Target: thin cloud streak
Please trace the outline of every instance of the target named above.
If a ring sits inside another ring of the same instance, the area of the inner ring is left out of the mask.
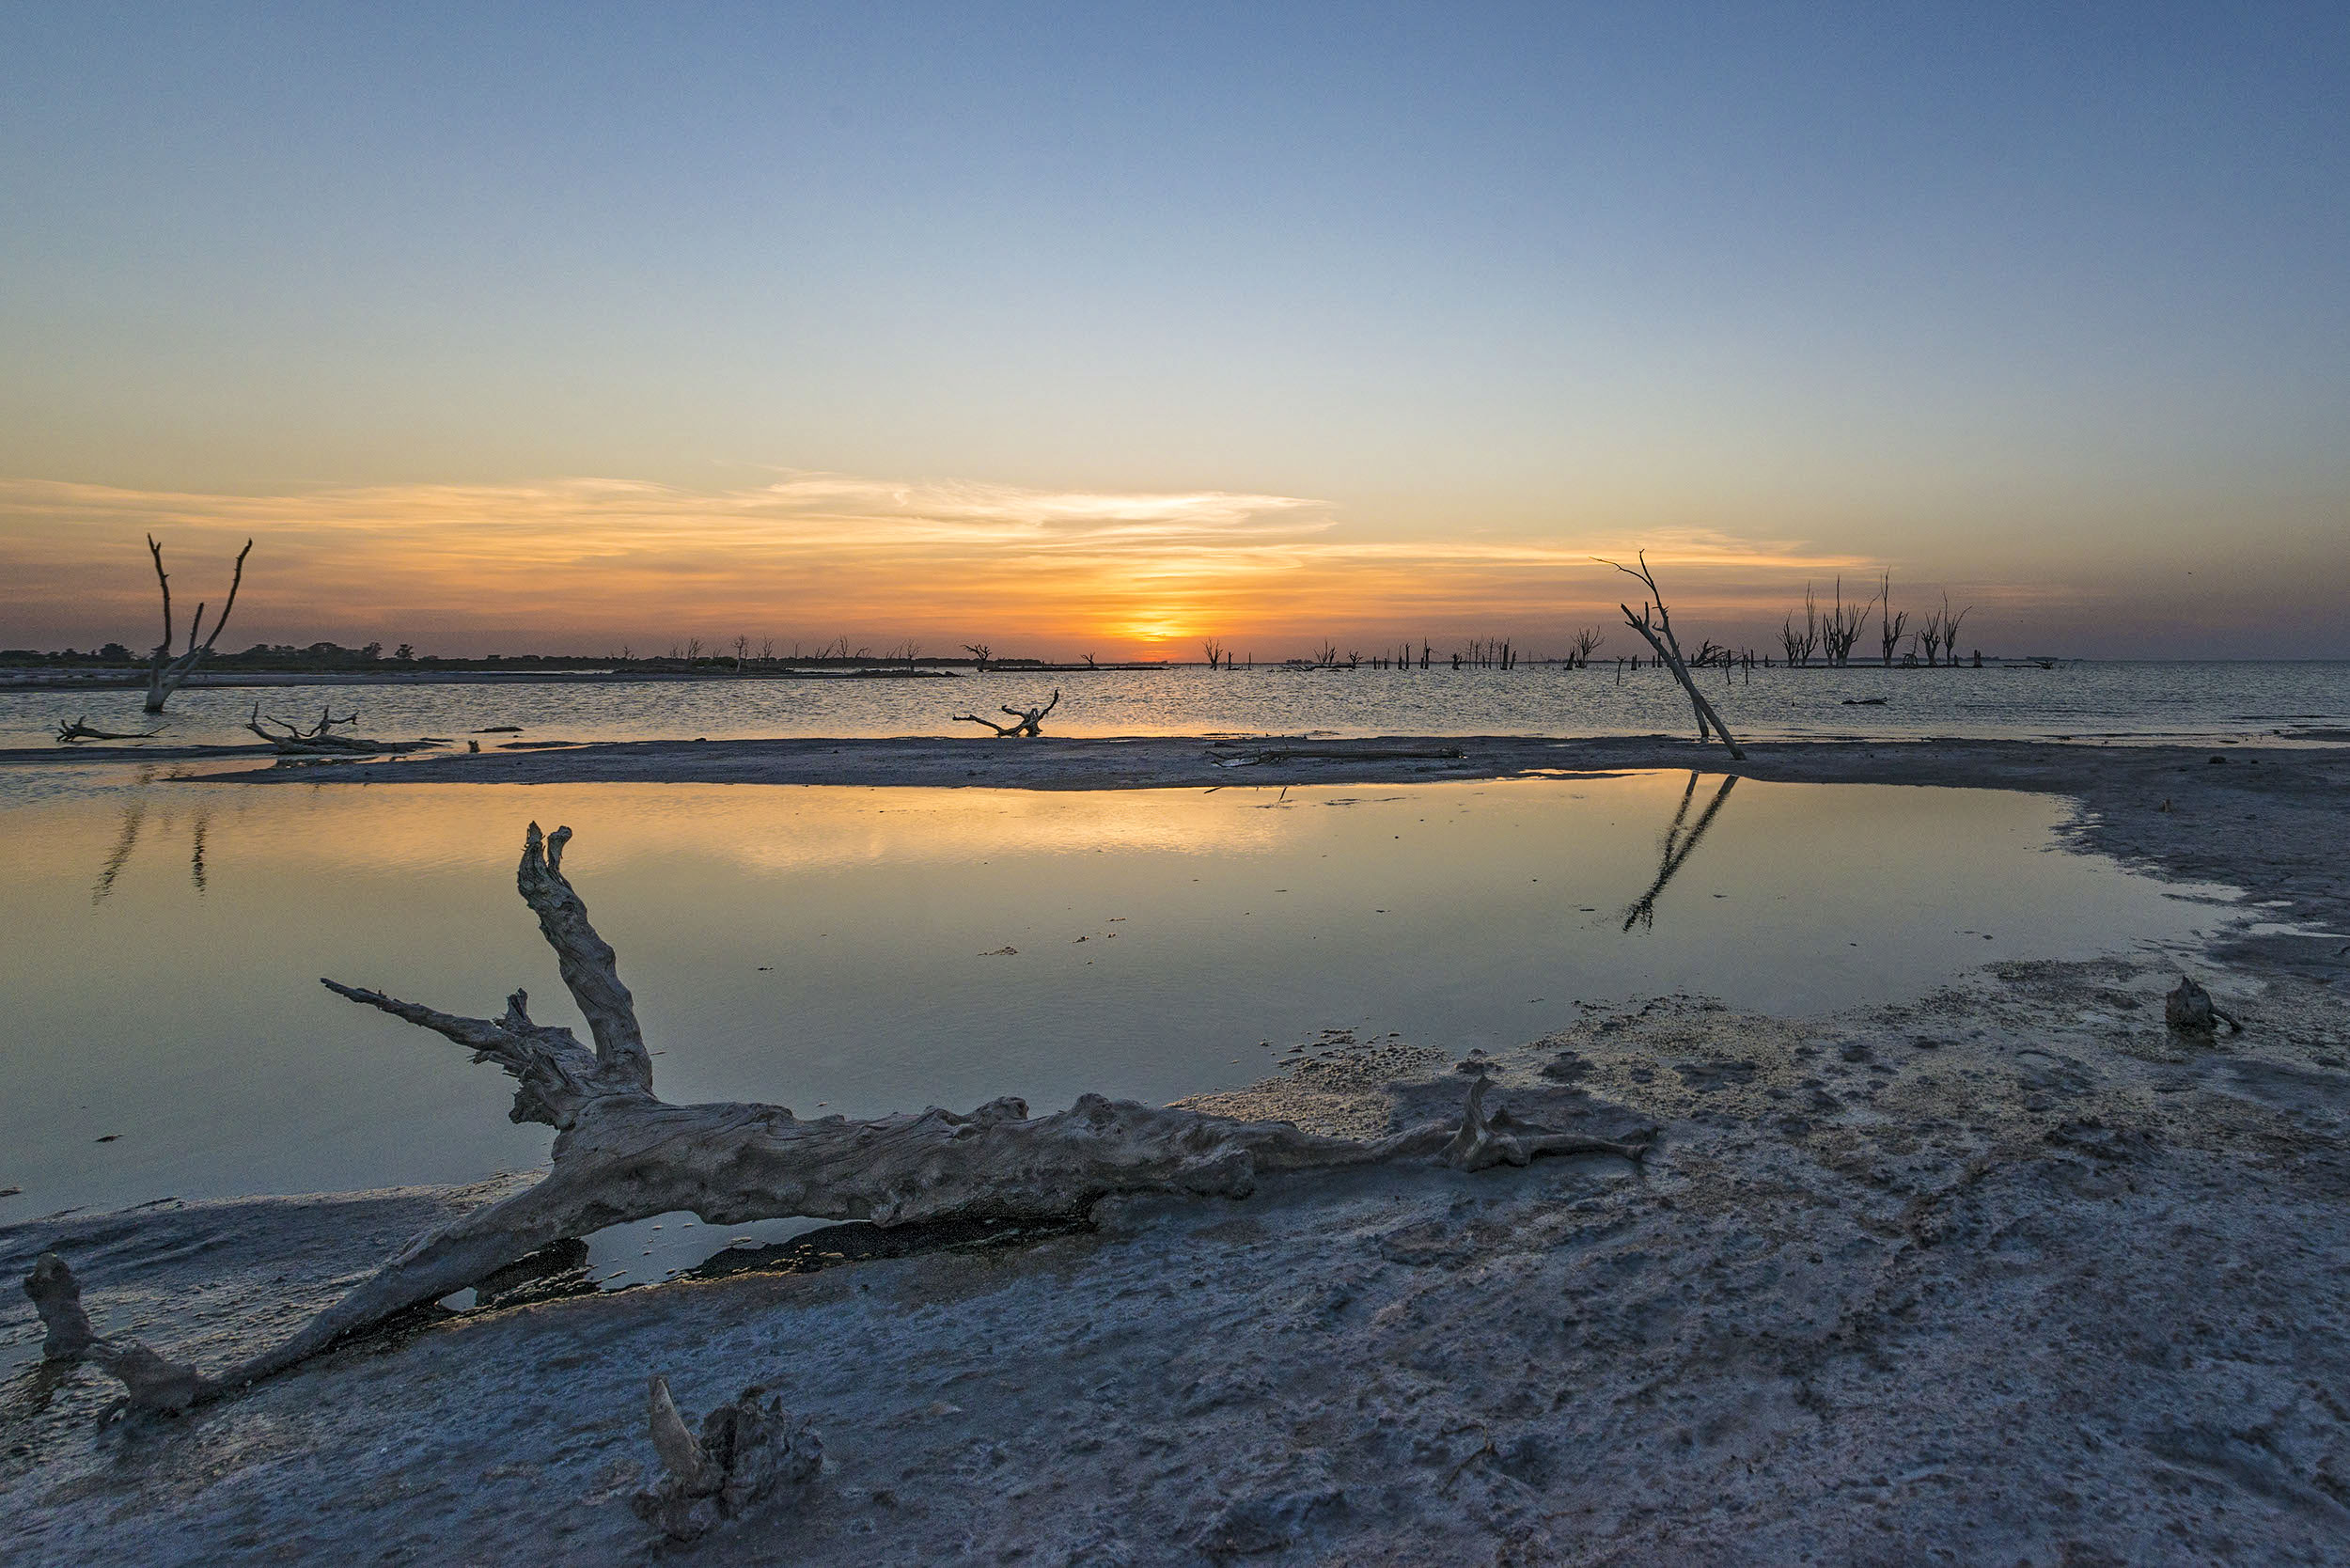
[[[942,650],[966,638],[1188,657],[1187,640],[1209,631],[1261,638],[1543,630],[1612,616],[1618,588],[1592,557],[1647,551],[1688,612],[1769,619],[1805,579],[1873,579],[1879,563],[1787,540],[1748,540],[1708,529],[1652,530],[1640,537],[1363,539],[1316,498],[1215,491],[1164,493],[1058,492],[976,481],[898,481],[791,471],[764,485],[713,493],[595,477],[509,485],[414,484],[253,495],[151,492],[54,481],[0,481],[0,644],[138,643],[154,612],[140,538],[150,530],[167,541],[178,591],[200,596],[243,536],[258,538],[239,631],[261,641],[403,639],[444,651],[646,649],[690,636],[922,638]]]

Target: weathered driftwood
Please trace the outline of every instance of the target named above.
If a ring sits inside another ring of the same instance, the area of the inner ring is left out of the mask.
[[[1611,561],[1602,561],[1642,582],[1648,589],[1647,601],[1637,617],[1627,604],[1619,604],[1626,624],[1648,642],[1660,660],[1668,666],[1692,702],[1697,715],[1700,743],[1705,739],[1709,726],[1718,735],[1732,760],[1744,760],[1744,752],[1691,677],[1671,627],[1662,594],[1640,551],[1637,570]]]
[[[163,713],[169,697],[180,687],[211,653],[230,615],[241,585],[243,564],[254,543],[250,538],[235,558],[230,592],[210,635],[199,643],[206,605],[200,602],[190,624],[186,649],[178,656],[172,656],[173,619],[168,577],[164,567],[161,544],[149,534],[147,541],[152,557],[162,599],[163,635],[150,655],[150,674],[143,710],[150,714]]]
[[[356,724],[357,713],[339,717],[331,714],[331,705],[322,709],[321,719],[306,729],[281,717],[261,715],[256,701],[245,728],[271,745],[283,757],[346,757],[381,755],[413,750],[442,743],[436,738],[422,738],[413,741],[381,741],[333,732],[336,727]],[[275,732],[266,727],[277,726]]]
[[[823,1446],[807,1420],[795,1421],[779,1398],[767,1398],[765,1389],[753,1386],[703,1419],[697,1436],[676,1406],[666,1378],[656,1374],[649,1380],[649,1428],[660,1473],[629,1499],[634,1512],[675,1541],[693,1541],[724,1519],[733,1517],[783,1486],[801,1485],[822,1471]]]
[[[2218,1023],[2225,1023],[2232,1032],[2242,1032],[2243,1025],[2217,1005],[2207,990],[2190,978],[2182,975],[2180,982],[2166,997],[2166,1022],[2173,1027],[2192,1032],[2213,1034]]]
[[[1062,694],[1057,688],[1046,705],[1023,710],[1005,705],[999,710],[1016,722],[1009,726],[995,724],[995,720],[972,713],[955,716],[953,722],[972,722],[992,729],[998,738],[1020,736],[1034,738],[1041,736],[1041,722],[1057,705]]]
[[[172,1411],[219,1397],[321,1352],[340,1338],[469,1286],[552,1244],[665,1213],[686,1211],[720,1226],[790,1216],[868,1221],[882,1227],[939,1218],[1035,1218],[1073,1215],[1108,1194],[1152,1192],[1246,1198],[1263,1175],[1434,1156],[1462,1170],[1525,1162],[1538,1154],[1596,1152],[1638,1159],[1651,1133],[1622,1141],[1532,1128],[1484,1111],[1482,1080],[1471,1090],[1462,1126],[1432,1122],[1371,1141],[1315,1136],[1286,1122],[1249,1122],[1084,1094],[1069,1110],[1031,1119],[1022,1100],[999,1098],[964,1116],[937,1108],[866,1121],[798,1119],[788,1107],[757,1104],[669,1105],[653,1094],[651,1059],[615,958],[560,867],[569,828],[545,836],[530,825],[516,879],[594,1040],[591,1051],[566,1027],[535,1023],[519,989],[498,1019],[462,1017],[329,980],[328,989],[445,1036],[517,1080],[510,1119],[556,1128],[551,1172],[536,1184],[430,1231],[283,1341],[212,1377],[127,1341],[87,1340],[84,1353],[125,1383],[133,1407]],[[88,1335],[72,1276],[61,1260],[46,1259],[27,1285],[53,1336]]]
[[[70,722],[60,722],[57,727],[56,738],[59,745],[71,745],[86,741],[118,741],[148,738],[160,734],[160,730],[134,732],[111,732],[88,727],[86,713]]]

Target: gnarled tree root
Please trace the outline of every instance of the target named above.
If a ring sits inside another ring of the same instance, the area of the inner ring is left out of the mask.
[[[1432,1122],[1371,1141],[1317,1136],[1284,1122],[1249,1122],[1085,1094],[1069,1110],[1031,1119],[1020,1099],[997,1099],[964,1116],[936,1108],[859,1121],[836,1116],[802,1121],[787,1107],[757,1104],[668,1105],[652,1093],[650,1058],[614,955],[560,868],[568,827],[544,837],[531,824],[516,878],[595,1041],[591,1051],[564,1027],[534,1023],[518,990],[500,1019],[467,1018],[327,980],[328,989],[446,1036],[518,1081],[510,1119],[555,1127],[552,1171],[536,1184],[428,1232],[284,1341],[215,1376],[90,1330],[70,1269],[54,1254],[44,1255],[25,1283],[48,1327],[50,1355],[92,1360],[124,1383],[133,1408],[175,1412],[246,1387],[402,1311],[465,1288],[554,1243],[666,1213],[687,1210],[718,1226],[795,1216],[898,1225],[920,1219],[1064,1217],[1110,1194],[1156,1192],[1246,1198],[1262,1175],[1431,1157],[1467,1171],[1554,1153],[1601,1152],[1639,1159],[1653,1130],[1624,1141],[1541,1129],[1483,1109],[1488,1079],[1472,1083],[1461,1126]]]

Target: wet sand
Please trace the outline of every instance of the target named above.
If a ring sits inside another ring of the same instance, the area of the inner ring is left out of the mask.
[[[1205,1107],[1344,1128],[1405,1122],[1456,1104],[1475,1069],[1535,1119],[1600,1127],[1641,1116],[1664,1128],[1643,1167],[1599,1155],[1464,1176],[1431,1168],[1270,1182],[1249,1201],[1135,1200],[1099,1205],[1094,1231],[997,1252],[874,1261],[803,1275],[750,1275],[469,1315],[342,1351],[186,1419],[95,1427],[109,1389],[92,1370],[26,1371],[0,1390],[0,1513],[10,1561],[628,1561],[664,1559],[620,1499],[647,1463],[642,1376],[660,1370],[697,1411],[759,1382],[813,1419],[828,1455],[820,1480],[677,1555],[706,1562],[1762,1563],[1951,1560],[2062,1564],[2350,1560],[2350,873],[2342,865],[2350,750],[1957,744],[1757,745],[1738,772],[1756,777],[2044,790],[2077,802],[2076,839],[2165,876],[2244,886],[2278,930],[2219,933],[2200,973],[2245,1032],[2186,1037],[2161,1018],[2173,973],[2144,959],[2001,963],[1925,1000],[1816,1017],[1762,1018],[1699,996],[1590,1009],[1571,1027],[1475,1064],[1394,1047],[1336,1048]],[[789,742],[619,746],[330,771],[337,776],[1131,787],[1507,776],[1553,768],[1724,767],[1722,753],[1671,741],[1342,743],[1362,751],[1459,745],[1465,757],[1212,765],[1205,742]],[[173,1206],[0,1227],[0,1263],[18,1273],[46,1246],[74,1257],[102,1320],[215,1365],[281,1330],[423,1226],[482,1200],[472,1188]],[[0,1310],[0,1334],[30,1330],[21,1299]]]

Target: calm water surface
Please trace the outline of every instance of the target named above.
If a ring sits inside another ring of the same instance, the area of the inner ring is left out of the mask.
[[[1246,733],[1415,734],[1639,734],[1687,730],[1689,707],[1667,672],[1617,672],[1613,666],[1585,669],[1323,671],[1182,669],[915,679],[373,685],[186,690],[174,698],[157,744],[251,742],[242,724],[257,698],[265,712],[312,721],[324,707],[361,713],[360,732],[383,737],[462,736],[492,726],[521,725],[529,740],[979,734],[952,715],[1064,694],[1049,729],[1066,735]],[[1704,682],[1728,722],[1748,737],[2238,737],[2350,725],[2350,663],[2079,663],[2058,667],[1777,669]],[[137,691],[0,691],[0,747],[51,746],[56,723],[85,713],[98,729],[148,730]]]
[[[507,1081],[439,1038],[331,996],[321,975],[459,1011],[494,1015],[520,983],[541,1019],[577,1023],[511,877],[525,823],[572,825],[569,867],[634,989],[667,1098],[747,1097],[854,1116],[1018,1093],[1044,1110],[1087,1089],[1155,1101],[1261,1077],[1291,1044],[1337,1027],[1463,1051],[1518,1044],[1573,1019],[1577,1004],[1690,990],[1779,1012],[1918,994],[1997,957],[2080,955],[2180,941],[2228,912],[2054,844],[2060,802],[1996,792],[1755,783],[1678,773],[1406,787],[1091,793],[807,788],[129,785],[65,792],[1,809],[0,976],[10,1028],[0,1057],[0,1219],[149,1200],[463,1180],[543,1160],[547,1134],[506,1121]]]

